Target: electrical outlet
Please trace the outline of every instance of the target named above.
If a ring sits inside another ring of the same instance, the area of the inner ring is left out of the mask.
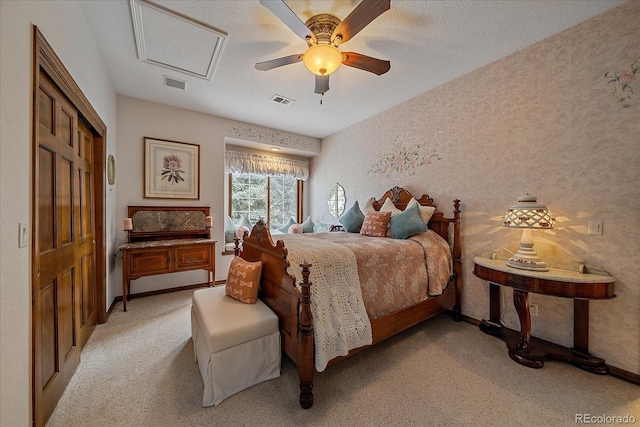
[[[592,220],[594,221],[589,221],[589,225],[588,234],[591,235],[602,235],[603,233],[603,222],[599,220]]]
[[[536,317],[538,317],[538,304],[536,303],[529,303],[529,309],[531,316]]]

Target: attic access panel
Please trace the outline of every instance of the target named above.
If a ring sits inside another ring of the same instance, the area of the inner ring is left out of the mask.
[[[211,26],[155,4],[142,0],[130,0],[130,5],[138,57],[141,61],[207,80],[211,80],[226,41],[227,34]]]

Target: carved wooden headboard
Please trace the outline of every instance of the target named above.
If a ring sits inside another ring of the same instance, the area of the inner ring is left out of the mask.
[[[207,226],[206,219],[210,214],[210,207],[138,206],[128,206],[128,217],[132,219],[133,229],[129,232],[128,243],[144,241],[179,239],[210,239],[210,230]]]
[[[446,218],[442,212],[435,212],[429,221],[428,228],[436,232],[446,240],[450,242],[449,229],[449,225],[460,221],[455,216],[459,215],[459,200],[455,200],[454,203],[454,218]],[[387,191],[379,200],[373,199],[373,205],[376,210],[380,209],[388,197],[399,210],[404,210],[411,199],[413,195],[403,188],[396,186]],[[415,200],[422,206],[430,206],[435,207],[432,198],[425,194]]]

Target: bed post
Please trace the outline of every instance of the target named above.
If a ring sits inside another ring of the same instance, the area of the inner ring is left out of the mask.
[[[459,322],[462,320],[461,310],[462,296],[461,297],[462,289],[462,268],[461,255],[460,216],[460,199],[454,199],[454,231],[453,260],[453,266],[455,279],[455,305],[453,309],[453,320]]]
[[[234,237],[234,256],[239,256],[241,251],[240,246],[240,239],[236,237],[235,239]]]
[[[297,345],[298,357],[297,361],[300,384],[300,404],[302,408],[307,409],[313,405],[313,378],[315,373],[314,354],[313,319],[311,309],[311,284],[309,277],[311,264],[306,262],[301,263],[303,280],[300,284],[301,288],[301,298],[299,302],[298,327]]]

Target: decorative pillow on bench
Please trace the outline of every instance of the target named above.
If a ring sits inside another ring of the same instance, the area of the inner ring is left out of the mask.
[[[225,290],[226,295],[241,302],[249,304],[256,304],[257,298],[261,275],[262,265],[262,261],[252,262],[247,261],[240,257],[236,256],[232,261],[228,272]]]
[[[313,233],[315,224],[314,223],[311,219],[310,215],[301,225],[304,233]]]
[[[236,236],[236,226],[231,217],[230,216],[226,216],[225,221],[225,226],[224,230],[225,234],[225,243],[233,243]]]
[[[288,233],[289,229],[292,225],[296,224],[296,220],[292,217],[290,217],[289,221],[280,228],[276,229],[279,231],[284,234]]]

